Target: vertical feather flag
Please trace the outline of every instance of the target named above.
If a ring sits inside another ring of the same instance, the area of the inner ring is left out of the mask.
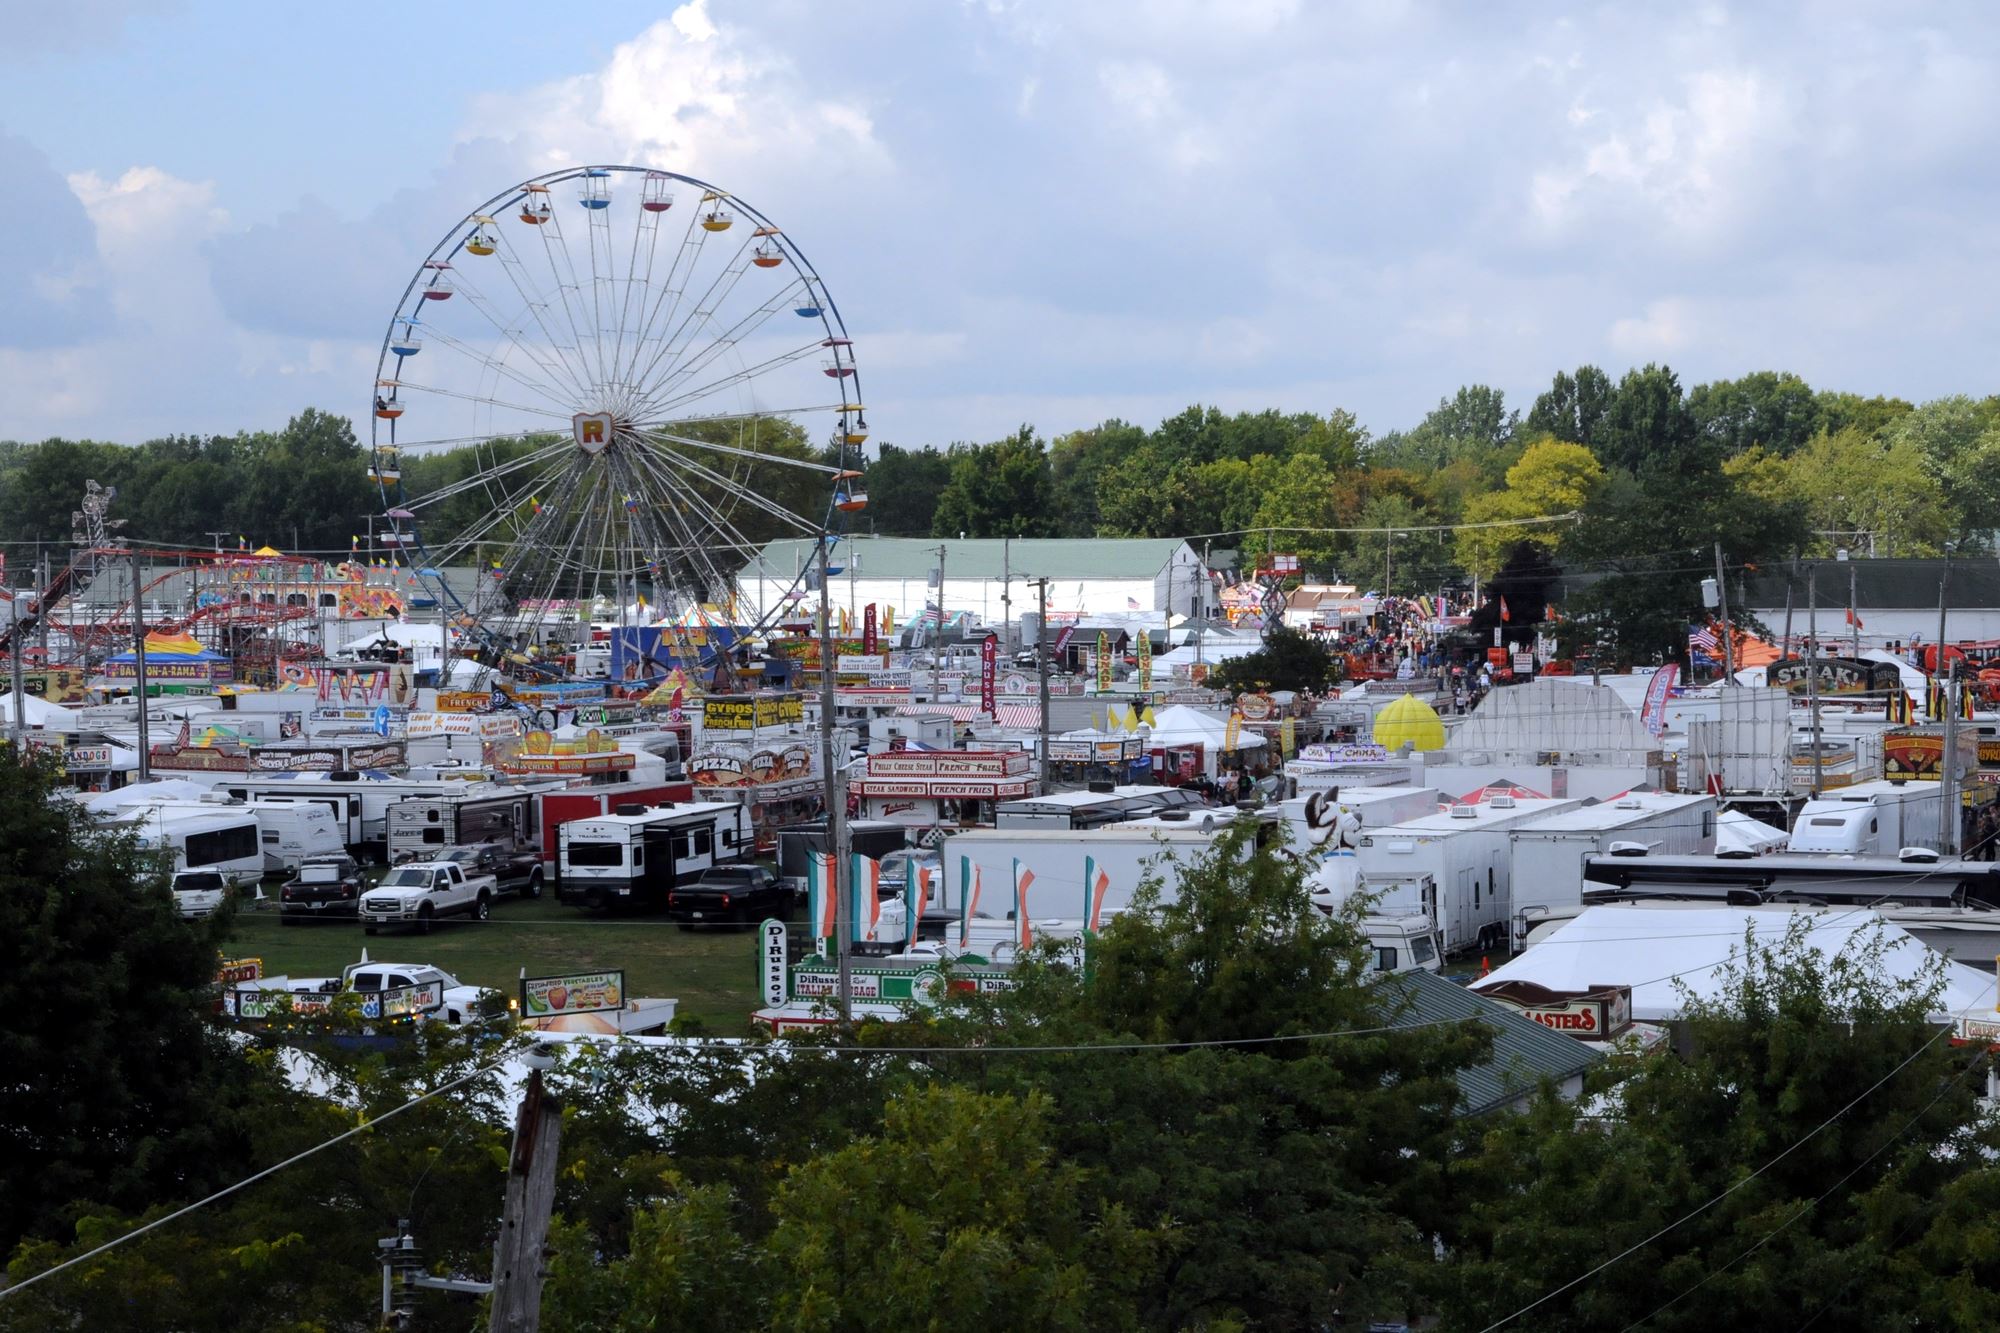
[[[961,856],[961,897],[960,948],[969,948],[971,923],[977,907],[981,890],[981,870],[973,866],[968,856]]]
[[[920,864],[915,867],[915,883],[906,887],[905,896],[907,934],[906,947],[913,947],[917,941],[921,919],[930,895],[931,873],[928,864]]]
[[[1908,724],[1913,720],[1914,705],[1906,690],[1899,686],[1892,689],[1887,700],[1886,719],[1891,725]]]
[[[870,942],[876,940],[881,916],[880,881],[881,861],[857,853],[852,856],[851,871],[855,908],[853,915],[855,937]]]
[[[827,941],[833,938],[835,931],[835,880],[836,858],[829,853],[816,852],[808,854],[807,871],[809,898],[809,919],[816,948],[823,950]]]
[[[1973,719],[1975,715],[1975,692],[1967,683],[1961,682],[1959,692],[1959,713],[1961,718],[1968,720]]]
[[[1029,912],[1029,891],[1034,881],[1034,874],[1019,861],[1013,859],[1014,913],[1017,935],[1017,948],[1025,952],[1033,943]]]
[[[1931,720],[1942,721],[1948,712],[1944,686],[1934,679],[1929,685],[1926,697],[1926,717]]]
[[[1511,622],[1511,613],[1506,598],[1503,596],[1499,598],[1499,606],[1500,612],[1499,617],[1502,622]]]
[[[1084,908],[1083,917],[1086,930],[1094,933],[1100,928],[1104,902],[1110,883],[1109,876],[1093,857],[1086,855],[1084,875]]]

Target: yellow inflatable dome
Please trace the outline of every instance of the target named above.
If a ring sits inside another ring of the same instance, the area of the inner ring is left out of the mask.
[[[1445,733],[1441,719],[1434,709],[1413,695],[1404,695],[1387,705],[1376,715],[1373,731],[1374,741],[1394,753],[1406,742],[1411,742],[1415,751],[1432,751],[1442,749],[1445,744]]]

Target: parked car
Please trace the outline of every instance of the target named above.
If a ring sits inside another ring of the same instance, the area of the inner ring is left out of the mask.
[[[488,919],[497,881],[492,874],[467,875],[463,866],[450,860],[409,863],[390,870],[375,888],[368,890],[362,897],[360,915],[366,934],[374,935],[383,925],[406,925],[427,934],[441,916],[460,915],[479,921]]]
[[[181,870],[174,873],[170,886],[180,915],[185,919],[199,919],[210,915],[220,908],[228,893],[228,882],[220,872],[211,870]]]
[[[693,930],[702,925],[748,926],[767,916],[784,917],[792,898],[771,869],[761,865],[750,864],[716,867],[705,872],[694,882],[671,889],[667,898],[667,915],[685,930]]]
[[[431,859],[438,861],[452,861],[464,866],[468,874],[493,874],[499,894],[515,893],[527,898],[540,898],[543,889],[544,873],[539,851],[533,847],[513,848],[493,843],[484,843],[449,848]]]
[[[282,925],[295,925],[302,921],[334,917],[355,918],[366,883],[359,865],[352,856],[343,853],[309,857],[301,865],[296,875],[281,886],[279,898],[279,918]]]

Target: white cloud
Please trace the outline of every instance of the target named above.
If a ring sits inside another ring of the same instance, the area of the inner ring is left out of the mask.
[[[1694,314],[1688,302],[1677,298],[1668,298],[1649,303],[1642,317],[1617,319],[1611,326],[1608,337],[1610,347],[1636,360],[1668,355],[1683,350],[1691,344],[1695,331]]]

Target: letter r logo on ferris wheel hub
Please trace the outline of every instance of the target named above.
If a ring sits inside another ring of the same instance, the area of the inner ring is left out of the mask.
[[[589,454],[601,453],[612,439],[613,418],[610,413],[593,414],[579,413],[572,417],[574,438],[580,449]]]

